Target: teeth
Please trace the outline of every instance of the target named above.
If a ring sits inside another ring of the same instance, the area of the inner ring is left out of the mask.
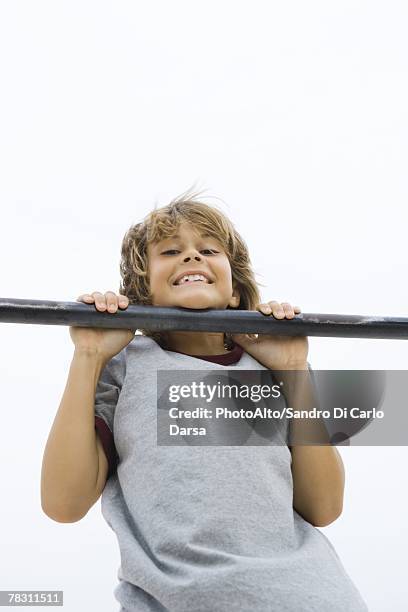
[[[181,278],[177,283],[177,285],[184,284],[187,282],[197,281],[201,280],[207,283],[209,282],[206,277],[200,274],[196,274],[194,275],[186,275]]]

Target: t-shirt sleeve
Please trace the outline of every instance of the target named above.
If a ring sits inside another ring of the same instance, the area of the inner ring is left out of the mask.
[[[108,479],[116,470],[118,459],[118,454],[115,446],[114,435],[114,419],[115,411],[123,383],[125,366],[124,357],[124,352],[123,351],[109,360],[102,371],[96,387],[94,413],[95,411],[95,428],[101,440],[108,463]]]

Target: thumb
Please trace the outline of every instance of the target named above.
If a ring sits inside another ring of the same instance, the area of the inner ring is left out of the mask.
[[[243,347],[248,346],[257,342],[258,338],[256,334],[231,334],[233,341]]]

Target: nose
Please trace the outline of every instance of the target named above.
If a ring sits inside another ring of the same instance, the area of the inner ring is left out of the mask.
[[[201,259],[200,255],[196,254],[194,257],[195,260],[200,261],[201,261]],[[187,262],[191,259],[193,258],[190,256],[186,256],[183,261],[186,262]]]

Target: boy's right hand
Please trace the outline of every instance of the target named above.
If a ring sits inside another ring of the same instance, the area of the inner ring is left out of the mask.
[[[84,350],[94,352],[105,364],[112,357],[121,351],[133,339],[136,330],[128,329],[120,329],[81,327],[69,327],[70,334],[76,350]],[[113,317],[118,308],[125,309],[129,306],[129,300],[126,296],[109,291],[104,294],[95,291],[91,294],[84,294],[78,297],[76,301],[80,301],[89,304],[95,304],[96,310],[103,312],[109,312]]]

